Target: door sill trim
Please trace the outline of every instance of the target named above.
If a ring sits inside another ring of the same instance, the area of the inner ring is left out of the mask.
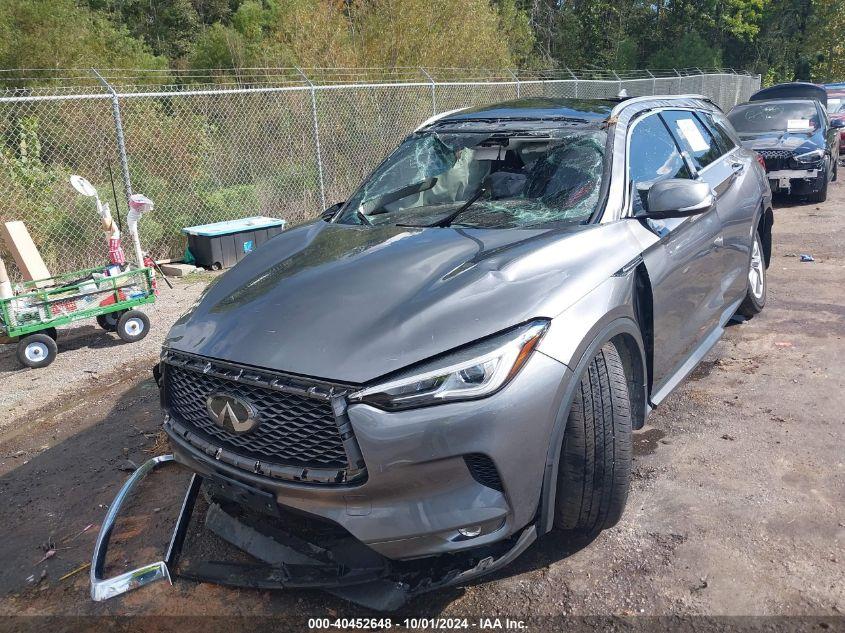
[[[666,380],[662,386],[653,393],[649,401],[650,408],[655,408],[691,373],[704,357],[716,344],[724,332],[724,326],[733,315],[741,302],[740,300],[734,303],[722,313],[719,324],[705,337],[699,345],[681,366]]]

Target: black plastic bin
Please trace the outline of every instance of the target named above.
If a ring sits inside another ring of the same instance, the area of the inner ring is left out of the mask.
[[[283,230],[286,220],[259,216],[254,217],[183,228],[188,237],[188,246],[198,266],[215,269],[228,268],[234,265],[253,250]]]

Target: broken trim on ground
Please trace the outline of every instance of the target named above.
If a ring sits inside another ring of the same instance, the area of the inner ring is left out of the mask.
[[[461,584],[490,573],[508,564],[525,551],[537,538],[536,526],[532,523],[512,538],[477,551],[443,556],[434,565],[429,558],[422,563],[394,561],[380,555],[350,535],[345,540],[327,543],[312,542],[280,529],[270,535],[232,515],[216,502],[210,502],[204,526],[225,541],[255,558],[258,562],[200,561],[180,571],[178,564],[198,496],[204,480],[200,474],[192,474],[164,559],[111,578],[104,578],[105,559],[115,523],[125,502],[139,482],[155,469],[174,460],[173,455],[162,455],[149,460],[136,470],[119,491],[108,511],[97,538],[90,571],[92,600],[103,601],[159,580],[166,580],[172,584],[172,577],[179,576],[191,580],[243,587],[268,589],[291,588],[321,588],[334,595],[369,608],[386,611],[398,609],[414,596],[443,587]]]

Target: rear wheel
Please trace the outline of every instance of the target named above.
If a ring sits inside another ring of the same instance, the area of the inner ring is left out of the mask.
[[[737,310],[738,314],[750,318],[762,311],[766,303],[767,286],[766,277],[766,268],[763,256],[762,244],[759,233],[755,230],[754,239],[748,272],[748,288],[744,299]]]
[[[25,366],[31,368],[39,368],[44,367],[50,364],[55,360],[58,350],[55,340],[48,335],[43,333],[36,333],[24,337],[19,340],[17,348],[17,357],[20,363]]]
[[[149,318],[143,312],[136,310],[129,310],[121,315],[116,328],[116,331],[119,337],[126,342],[135,342],[144,338],[149,331],[150,325]]]
[[[124,311],[118,311],[95,316],[99,326],[106,331],[112,332],[116,331],[117,325],[120,318]]]
[[[555,503],[555,529],[575,534],[591,536],[617,523],[625,509],[631,476],[632,446],[632,419],[628,387],[623,365],[616,347],[607,342],[590,362],[580,381],[569,415],[564,436]]]

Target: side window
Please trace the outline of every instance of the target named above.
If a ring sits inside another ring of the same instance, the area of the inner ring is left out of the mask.
[[[635,214],[646,209],[647,193],[651,185],[659,181],[672,178],[691,178],[690,172],[674,140],[658,115],[654,114],[638,122],[631,133],[628,161],[629,168],[629,185],[632,197],[632,207]]]
[[[679,142],[683,150],[691,159],[697,170],[701,170],[720,157],[722,153],[712,135],[696,117],[691,111],[664,111],[661,115]]]
[[[709,112],[698,112],[697,115],[714,137],[721,150],[721,153],[724,154],[729,152],[736,147],[736,143],[732,138],[725,125],[724,119],[721,119]]]

